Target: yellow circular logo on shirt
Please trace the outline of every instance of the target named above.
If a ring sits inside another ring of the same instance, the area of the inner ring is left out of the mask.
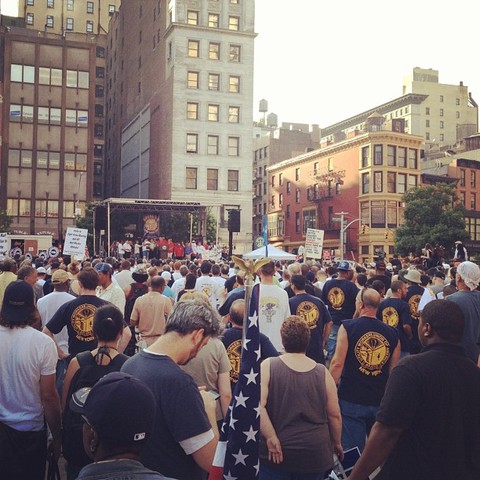
[[[234,341],[228,346],[227,351],[227,355],[229,359],[231,365],[230,376],[230,381],[233,383],[237,383],[240,371],[241,357],[242,340],[239,339]]]
[[[93,321],[96,310],[96,306],[89,304],[82,304],[75,309],[71,317],[71,324],[76,334],[76,339],[87,342],[94,340],[93,329]]]
[[[368,332],[361,337],[356,344],[354,349],[354,353],[360,365],[359,369],[363,374],[376,376],[381,373],[381,369],[387,362],[390,357],[390,345],[387,339],[382,335],[376,332]]]
[[[303,301],[305,302],[300,303],[295,313],[304,319],[308,325],[310,329],[316,328],[317,324],[320,314],[318,307],[313,302],[307,301]]]
[[[409,298],[408,302],[410,313],[412,317],[418,320],[420,316],[418,312],[418,307],[421,299],[421,295],[420,294],[416,294]]]
[[[382,318],[383,322],[390,326],[395,327],[397,327],[399,323],[399,316],[397,311],[394,307],[390,306],[387,306],[382,312]]]
[[[333,309],[340,310],[345,301],[345,295],[343,291],[343,290],[338,287],[334,287],[329,291],[327,297]]]

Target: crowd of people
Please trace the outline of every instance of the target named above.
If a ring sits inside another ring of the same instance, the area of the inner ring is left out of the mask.
[[[192,251],[170,249],[168,238],[144,244],[112,246],[111,256],[77,262],[62,256],[48,261],[4,258],[0,263],[0,463],[6,479],[43,479],[47,460],[65,456],[67,479],[120,478],[128,471],[128,478],[195,480],[205,479],[211,467],[222,424],[239,381],[245,311],[246,274],[220,255],[215,261]],[[261,370],[260,441],[260,479],[321,480],[348,449],[357,448],[362,454],[349,478],[363,480],[380,466],[379,479],[480,478],[480,268],[466,257],[452,265],[396,256],[370,264],[268,261],[257,272]]]

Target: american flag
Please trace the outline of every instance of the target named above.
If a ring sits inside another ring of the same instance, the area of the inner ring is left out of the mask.
[[[259,474],[260,397],[260,340],[258,320],[259,290],[259,284],[253,288],[246,328],[245,340],[242,349],[240,373],[234,392],[231,403],[220,433],[220,437],[209,478],[209,480],[253,480],[258,478]]]

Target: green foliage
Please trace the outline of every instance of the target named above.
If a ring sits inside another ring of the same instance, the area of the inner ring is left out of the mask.
[[[9,233],[10,231],[10,227],[13,222],[13,218],[7,214],[6,210],[2,209],[0,209],[0,232],[5,233]]]
[[[405,223],[397,228],[396,234],[395,251],[401,255],[406,255],[411,252],[419,252],[427,242],[433,246],[440,245],[445,247],[447,252],[453,252],[454,243],[457,239],[463,241],[469,238],[465,225],[465,207],[458,202],[455,186],[450,184],[439,184],[437,185],[414,188],[408,191],[404,196],[405,207],[404,212]]]
[[[85,210],[85,217],[77,217],[76,222],[76,227],[88,230],[87,242],[87,246],[91,256],[93,253],[93,207],[96,205],[93,203],[87,203]]]
[[[160,226],[161,234],[168,238],[169,236],[175,241],[189,241],[190,237],[190,215],[186,212],[179,212],[181,213],[161,214]],[[212,214],[208,214],[207,219],[206,238],[207,242],[214,242],[216,238],[216,219]],[[193,214],[193,222],[192,226],[193,240],[199,233],[199,219],[198,214]]]

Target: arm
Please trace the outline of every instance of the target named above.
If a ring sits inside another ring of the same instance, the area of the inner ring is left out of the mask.
[[[42,330],[42,332],[50,337],[54,341],[57,351],[58,358],[61,360],[67,359],[69,355],[64,352],[63,351],[58,345],[54,337],[54,334],[45,326]]]
[[[262,435],[265,437],[268,450],[268,459],[274,463],[281,463],[283,460],[283,454],[280,442],[278,438],[274,427],[270,419],[266,409],[266,405],[268,398],[268,390],[270,375],[270,360],[267,359],[261,363],[261,404],[260,427]]]
[[[220,396],[219,400],[223,416],[225,417],[229,407],[232,396],[232,392],[230,382],[230,372],[219,373],[218,380],[218,392]]]
[[[397,345],[393,353],[392,358],[389,369],[389,371],[390,373],[397,364],[400,358],[401,351],[400,340],[399,342],[398,340]]]
[[[118,352],[122,354],[128,345],[132,336],[132,332],[128,326],[125,326],[121,337],[118,343]]]
[[[327,342],[333,325],[333,321],[331,320],[325,324],[323,334],[323,343],[322,348],[325,349],[326,349]]]
[[[65,375],[62,391],[62,400],[61,404],[62,408],[62,411],[64,411],[68,398],[67,398],[70,387],[71,381],[74,375],[80,368],[79,364],[76,358],[73,358],[70,362]]]
[[[334,380],[336,385],[338,385],[343,370],[346,357],[348,349],[348,338],[347,333],[343,325],[341,325],[338,331],[337,338],[336,348],[334,356],[331,362],[329,370]]]
[[[336,385],[331,375],[328,370],[325,370],[325,376],[326,398],[327,400],[326,409],[328,420],[331,442],[335,452],[340,459],[343,459],[343,449],[341,443],[341,439],[342,421],[340,409],[338,401],[337,390]]]
[[[403,430],[397,427],[388,426],[377,421],[372,428],[364,451],[355,466],[348,480],[365,480],[375,469],[383,464],[393,450]]]
[[[55,379],[55,374],[50,375],[40,375],[40,395],[46,421],[53,437],[53,454],[56,461],[60,457],[61,447],[61,417],[60,402],[56,388]]]

